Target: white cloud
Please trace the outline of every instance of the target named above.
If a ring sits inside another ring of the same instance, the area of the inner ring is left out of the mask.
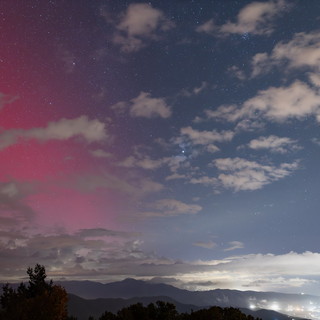
[[[242,242],[238,241],[233,241],[229,242],[229,244],[230,246],[227,248],[223,250],[225,251],[232,251],[237,249],[241,249],[244,248],[244,244]]]
[[[245,119],[256,119],[259,117],[264,117],[269,120],[282,121],[292,118],[299,119],[303,119],[307,116],[315,116],[319,122],[320,120],[320,92],[312,88],[305,83],[297,80],[288,87],[271,87],[265,90],[260,90],[256,96],[245,101],[242,105],[238,107],[234,105],[221,106],[216,110],[207,110],[206,113],[208,118],[212,118],[221,119],[233,122]]]
[[[312,138],[311,141],[315,144],[319,146],[320,146],[320,138]]]
[[[213,32],[218,30],[220,28],[216,26],[213,19],[210,19],[201,25],[196,28],[196,31],[200,32],[209,33],[213,33]]]
[[[244,119],[240,121],[236,124],[235,130],[237,132],[245,131],[252,132],[260,131],[265,128],[265,124],[258,119]]]
[[[200,86],[194,88],[190,90],[184,89],[181,91],[181,95],[184,96],[189,97],[193,95],[197,95],[199,94],[208,87],[208,83],[205,81],[203,81]]]
[[[122,113],[127,109],[129,109],[130,115],[133,117],[156,118],[154,117],[169,118],[172,113],[171,108],[166,102],[164,98],[156,98],[152,97],[150,93],[141,92],[136,98],[131,99],[131,103],[127,103],[122,101],[117,103],[111,107],[112,109]]]
[[[316,73],[309,73],[309,80],[311,84],[318,88],[320,88],[320,75]]]
[[[189,126],[190,127],[185,127],[180,129],[181,137],[177,140],[185,139],[190,140],[192,144],[206,146],[207,150],[207,151],[212,152],[220,151],[218,147],[214,145],[214,143],[219,142],[227,142],[232,140],[234,136],[234,132],[230,131],[226,131],[218,132],[216,130],[210,131],[200,131],[196,130]]]
[[[223,35],[232,34],[240,34],[249,33],[259,35],[270,35],[274,30],[273,21],[285,11],[289,9],[289,4],[282,0],[273,0],[275,1],[259,2],[253,2],[247,5],[242,9],[240,11],[235,22],[228,21],[228,22],[224,24],[219,26],[215,24],[213,19],[210,20],[199,26],[196,30],[199,32],[203,32],[211,34],[215,33]]]
[[[120,166],[129,168],[136,167],[142,168],[148,170],[153,170],[158,168],[168,163],[169,159],[170,158],[152,159],[147,156],[138,158],[137,158],[133,156],[128,157],[118,164]]]
[[[229,67],[227,71],[228,71],[229,74],[234,76],[235,77],[240,80],[245,80],[246,78],[246,76],[243,70],[242,70],[238,67],[234,65],[230,67]]]
[[[139,50],[146,46],[148,40],[155,40],[159,39],[159,34],[168,30],[174,27],[174,23],[165,17],[164,13],[160,10],[154,8],[150,5],[146,3],[135,3],[128,6],[127,10],[116,27],[117,28],[117,32],[114,37],[114,42],[121,47],[121,50],[125,52],[134,52]]]
[[[92,150],[90,151],[91,155],[97,158],[112,158],[113,156],[112,154],[105,151],[101,149],[95,149],[97,150]]]
[[[184,156],[169,157],[165,157],[157,159],[152,159],[148,156],[143,155],[138,153],[137,152],[135,156],[129,156],[122,161],[117,164],[120,166],[130,168],[141,168],[147,170],[153,170],[157,169],[166,165],[170,168],[171,172],[175,172],[181,167],[182,163],[186,161],[186,157]]]
[[[89,142],[91,142],[103,140],[107,137],[105,129],[105,124],[96,119],[94,120],[89,120],[87,116],[81,116],[74,119],[62,119],[56,122],[49,122],[46,128],[36,128],[25,131],[25,137],[34,138],[41,140],[57,139],[58,140],[65,140],[75,136],[79,135]]]
[[[125,276],[138,278],[156,277],[179,278],[179,282],[175,283],[181,287],[186,287],[191,283],[204,283],[207,290],[218,287],[222,289],[297,292],[299,287],[301,291],[308,287],[317,295],[319,284],[315,279],[320,276],[320,253],[314,252],[307,252],[301,253],[291,252],[279,255],[271,254],[253,254],[233,256],[218,260],[179,261],[144,253],[141,248],[142,243],[137,233],[103,229],[84,229],[71,234],[56,233],[45,235],[38,233],[34,235],[23,237],[17,233],[5,234],[10,241],[1,243],[3,253],[0,265],[3,280],[16,279],[25,275],[26,265],[34,265],[34,255],[43,264],[47,266],[47,272],[50,278],[57,279],[64,276],[67,280],[84,278],[95,280],[105,280],[107,275],[109,280],[121,280]],[[202,247],[213,248],[215,244],[209,241],[194,243]],[[241,242],[230,242],[235,246],[240,246]],[[14,239],[20,239],[12,245]]]
[[[298,169],[298,162],[288,163],[283,163],[278,166],[265,165],[252,161],[240,158],[220,158],[213,161],[214,165],[221,171],[226,173],[220,173],[217,178],[222,187],[236,191],[247,190],[256,190],[261,188],[266,185],[290,175],[293,172]]]
[[[187,204],[177,200],[173,199],[161,199],[152,204],[151,207],[154,209],[150,212],[143,212],[142,215],[151,217],[154,216],[174,216],[184,214],[195,214],[202,210],[202,207],[198,205],[194,204]]]
[[[115,175],[107,174],[106,173],[99,175],[85,175],[77,177],[74,182],[67,184],[71,187],[75,188],[84,192],[91,192],[99,188],[105,188],[114,190],[127,195],[132,198],[141,198],[149,194],[154,193],[161,191],[164,187],[163,185],[148,178],[135,178],[131,177],[131,179],[122,178]]]
[[[286,65],[290,69],[294,69],[307,67],[317,72],[319,71],[320,61],[320,32],[315,32],[307,33],[301,32],[294,35],[293,39],[287,42],[279,42],[273,49],[270,55],[266,53],[258,53],[253,57],[252,64],[253,69],[252,74],[253,77],[259,75],[259,74],[268,72],[273,66],[280,65]]]
[[[204,177],[196,178],[192,178],[190,181],[191,184],[201,184],[209,186],[212,185],[216,185],[219,181],[218,179],[213,177],[203,176]]]
[[[0,108],[1,110],[4,106],[4,105],[13,103],[13,102],[19,98],[18,96],[15,96],[4,94],[0,92]]]
[[[30,226],[36,214],[34,210],[31,208],[26,200],[26,196],[32,193],[34,189],[34,185],[29,183],[25,183],[14,181],[9,181],[5,182],[0,182],[0,233],[4,231],[9,232],[12,230],[17,230],[23,227]]]
[[[56,140],[66,140],[77,136],[81,136],[88,142],[100,141],[108,138],[105,127],[105,124],[96,119],[94,120],[89,120],[87,116],[81,116],[74,119],[62,119],[58,121],[48,123],[47,127],[41,128],[34,128],[25,130],[21,129],[9,129],[0,133],[0,149],[3,149],[13,144],[18,143],[19,139],[35,139],[39,141]]]
[[[181,179],[186,179],[187,177],[186,175],[175,173],[174,173],[170,175],[165,178],[166,181]]]
[[[202,248],[211,249],[216,247],[218,245],[212,241],[205,242],[199,241],[192,244],[195,246],[202,247]]]
[[[151,118],[156,117],[167,118],[171,116],[171,110],[169,106],[168,106],[163,98],[153,98],[150,94],[145,92],[141,92],[137,98],[131,99],[132,103],[130,110],[130,114],[135,117],[142,117]]]
[[[248,255],[230,258],[230,263],[224,265],[224,268],[230,270],[234,267],[239,271],[257,274],[259,272],[261,276],[267,275],[275,277],[280,276],[295,276],[320,275],[320,271],[317,265],[320,261],[320,253],[307,252],[301,253],[301,254],[293,252],[281,255],[267,254],[266,255],[260,254],[250,254]]]
[[[274,65],[274,64],[269,58],[267,53],[259,53],[254,56],[253,57],[251,62],[252,68],[252,72],[251,77],[255,77],[260,74],[269,72]]]
[[[249,148],[257,150],[260,149],[268,149],[272,152],[285,153],[289,152],[287,151],[297,150],[301,148],[297,143],[298,142],[287,137],[280,137],[272,135],[271,135],[267,137],[260,137],[256,139],[251,140],[248,145]]]

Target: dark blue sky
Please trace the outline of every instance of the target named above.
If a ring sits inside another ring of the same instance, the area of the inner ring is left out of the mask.
[[[319,180],[320,64],[320,1],[171,1],[8,1],[1,1],[0,98],[1,105],[0,131],[0,263],[3,279],[20,280],[27,266],[38,262],[47,266],[49,275],[56,278],[85,279],[108,281],[130,277],[149,279],[156,277],[180,287],[199,290],[221,288],[317,293],[319,285]]]

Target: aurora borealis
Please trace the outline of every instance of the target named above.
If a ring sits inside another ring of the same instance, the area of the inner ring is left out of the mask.
[[[224,1],[188,0],[184,1],[60,0],[41,1],[3,0],[0,4],[1,47],[0,52],[0,266],[2,281],[19,281],[25,277],[26,267],[39,263],[46,266],[49,276],[55,279],[95,280],[105,282],[127,278],[150,279],[194,290],[221,288],[318,294],[320,270],[319,234],[320,146],[319,126],[320,118],[320,35],[319,30],[320,4],[317,0]]]

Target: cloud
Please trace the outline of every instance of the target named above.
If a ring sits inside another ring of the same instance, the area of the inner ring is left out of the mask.
[[[319,72],[320,60],[320,32],[315,32],[307,33],[301,32],[294,35],[293,39],[287,42],[279,42],[273,49],[270,55],[266,53],[259,53],[254,56],[252,60],[252,78],[262,73],[267,73],[273,66],[285,66],[289,69],[308,68],[316,72]]]
[[[193,243],[194,246],[203,247],[201,248],[211,249],[217,246],[217,244],[211,241],[207,242],[205,242],[200,241]]]
[[[164,166],[168,166],[171,172],[175,173],[183,164],[187,165],[188,163],[185,156],[181,156],[165,157],[157,159],[152,159],[148,156],[138,153],[133,156],[129,156],[116,164],[121,167],[132,168],[140,168],[146,170],[155,170],[160,168]]]
[[[184,96],[189,97],[194,95],[198,95],[199,94],[208,87],[208,83],[206,81],[202,81],[201,85],[197,87],[195,87],[190,90],[184,89],[181,91],[181,95]]]
[[[215,24],[213,19],[212,19],[197,27],[196,31],[212,34],[228,35],[229,34],[242,34],[249,33],[259,35],[270,35],[274,30],[273,21],[289,8],[289,4],[283,0],[274,0],[276,1],[258,2],[252,2],[239,11],[236,22],[229,21],[221,26]]]
[[[118,231],[101,228],[96,228],[92,229],[81,229],[75,233],[80,237],[85,238],[91,238],[110,237],[123,237],[121,238],[136,237],[142,234],[135,232],[130,232]]]
[[[142,92],[135,98],[131,99],[131,103],[121,102],[117,103],[111,107],[112,109],[122,113],[127,109],[129,109],[130,114],[132,117],[136,117],[153,118],[158,117],[165,118],[169,118],[172,114],[170,105],[168,106],[164,98],[153,98],[150,93]]]
[[[315,144],[319,146],[320,146],[320,138],[312,138],[311,141]]]
[[[232,251],[237,249],[241,249],[244,248],[244,244],[242,242],[238,241],[233,241],[229,242],[230,247],[229,247],[223,250],[226,251]]]
[[[94,120],[89,120],[87,116],[81,116],[74,119],[62,119],[58,121],[48,123],[47,127],[41,128],[33,128],[25,130],[21,129],[11,129],[0,132],[0,150],[17,143],[21,140],[26,140],[35,139],[39,141],[56,140],[66,140],[77,136],[81,136],[88,142],[100,141],[106,139],[107,135],[105,127],[105,124],[96,119]]]
[[[284,121],[290,119],[297,119],[302,120],[307,116],[315,116],[320,123],[320,92],[311,87],[305,83],[297,80],[288,87],[271,87],[265,90],[260,90],[255,97],[249,99],[238,107],[235,105],[222,105],[216,110],[206,110],[207,118],[211,118],[225,120],[232,122],[244,119],[257,119],[263,117],[272,121]]]
[[[137,178],[131,177],[131,179],[122,178],[118,176],[106,173],[99,175],[86,175],[78,176],[69,186],[77,189],[83,192],[92,192],[99,188],[105,188],[117,191],[118,192],[123,193],[133,198],[140,198],[145,196],[149,194],[156,193],[162,190],[164,187],[163,185],[157,182],[153,181],[149,178]]]
[[[5,230],[21,228],[32,221],[36,214],[32,208],[25,202],[25,197],[29,194],[33,192],[34,186],[29,183],[24,183],[13,181],[8,181],[6,182],[1,182],[0,185],[0,230]]]
[[[310,73],[308,74],[310,83],[314,86],[318,88],[320,88],[320,78],[319,74],[315,73]]]
[[[0,111],[6,104],[10,104],[14,102],[15,100],[19,99],[19,96],[15,96],[4,94],[0,92]]]
[[[234,136],[234,132],[230,131],[226,131],[218,132],[216,130],[210,131],[200,131],[196,130],[189,126],[190,127],[185,127],[180,130],[181,135],[182,136],[177,139],[177,141],[180,145],[182,139],[183,141],[184,139],[189,140],[192,144],[197,145],[201,145],[206,146],[207,151],[212,152],[220,151],[219,150],[219,148],[213,143],[220,142],[225,142],[230,141],[232,140]]]
[[[220,173],[217,178],[222,187],[236,191],[249,190],[255,190],[260,189],[264,186],[274,181],[277,181],[291,174],[298,169],[298,162],[288,163],[283,163],[278,166],[266,165],[240,158],[224,158],[216,159],[212,162],[219,170],[226,173]]]
[[[24,277],[27,266],[33,265],[35,260],[46,266],[48,276],[56,280],[62,277],[69,280],[84,278],[99,281],[105,280],[107,275],[109,281],[122,279],[126,277],[143,278],[141,279],[165,277],[166,281],[174,283],[180,287],[190,289],[192,283],[196,284],[209,290],[217,288],[225,289],[296,292],[297,288],[307,287],[317,293],[318,289],[318,282],[310,279],[320,277],[320,253],[314,252],[307,252],[301,253],[291,252],[279,255],[271,254],[253,254],[233,256],[218,260],[206,260],[184,261],[165,258],[151,253],[147,254],[141,248],[143,243],[139,238],[139,234],[124,231],[103,229],[83,229],[71,234],[60,233],[54,232],[46,235],[39,233],[25,237],[13,232],[5,234],[10,241],[0,243],[2,254],[0,265],[2,271],[2,280],[18,279]],[[231,247],[241,247],[241,242],[234,241],[229,243]],[[208,243],[207,247],[214,247]],[[14,245],[13,240],[18,239]],[[200,246],[205,243],[198,242]]]
[[[135,52],[140,50],[145,47],[150,40],[159,40],[160,34],[169,30],[174,27],[174,23],[165,17],[164,13],[160,10],[154,8],[150,5],[146,3],[136,3],[129,5],[126,12],[122,16],[120,21],[116,27],[117,31],[113,39],[114,43],[120,46],[121,50],[125,52]]]
[[[142,215],[145,216],[151,217],[160,216],[174,216],[184,214],[195,214],[202,210],[202,207],[198,205],[192,204],[187,204],[177,200],[173,199],[161,199],[150,205],[152,207],[153,211],[147,212],[143,212]]]
[[[230,67],[229,67],[227,71],[228,71],[229,74],[233,76],[242,81],[243,80],[245,80],[247,78],[243,70],[242,70],[238,67],[234,65]]]
[[[210,185],[215,185],[220,181],[217,178],[205,176],[203,176],[199,178],[192,178],[190,181],[190,183],[195,184],[201,184],[209,186]]]
[[[302,253],[290,252],[282,255],[266,254],[258,254],[240,255],[213,261],[195,261],[192,263],[203,267],[203,269],[179,275],[180,282],[180,286],[195,281],[199,282],[212,281],[212,285],[208,284],[207,289],[214,289],[218,287],[222,289],[253,290],[260,291],[297,292],[297,288],[307,287],[312,290],[315,295],[318,291],[318,281],[310,280],[311,277],[316,278],[320,276],[318,265],[320,260],[320,253],[306,252]],[[262,307],[268,307],[268,301],[259,301]],[[208,267],[211,263],[211,268]]]
[[[212,18],[201,25],[196,28],[196,31],[199,32],[210,33],[208,34],[215,32],[213,31],[218,31],[218,27],[215,24]]]
[[[112,154],[105,151],[101,149],[95,149],[97,150],[92,150],[91,149],[90,154],[93,156],[97,158],[112,158],[113,156]]]
[[[237,124],[235,128],[235,131],[236,133],[244,131],[253,132],[260,131],[264,129],[265,129],[265,123],[258,119],[241,119]]]
[[[106,267],[111,260],[116,269],[118,263],[125,264],[138,258],[142,260],[144,256],[139,248],[140,242],[136,239],[140,234],[121,231],[117,231],[102,229],[83,229],[73,234],[57,233],[46,235],[39,233],[27,236],[19,245],[12,247],[10,242],[1,244],[1,249],[3,254],[0,263],[1,270],[8,270],[4,277],[8,277],[13,274],[17,277],[17,272],[21,277],[25,272],[27,266],[33,265],[35,260],[40,263],[48,266],[48,274],[51,272],[57,276],[66,275],[77,277],[86,274],[94,277],[97,275],[98,265]],[[17,236],[14,233],[12,237]]]
[[[135,117],[142,117],[151,118],[156,117],[167,118],[171,116],[171,111],[169,106],[168,106],[163,98],[152,98],[150,94],[145,92],[141,92],[138,97],[131,100],[132,104],[130,110],[130,114]]]
[[[167,163],[168,163],[169,158],[153,159],[152,159],[147,156],[138,158],[133,156],[130,156],[117,164],[120,166],[130,168],[137,167],[142,168],[148,170],[152,170],[157,169]]]
[[[165,178],[166,181],[181,179],[186,179],[187,177],[186,175],[175,173],[174,173],[170,175]],[[319,144],[320,146],[320,143]]]
[[[260,137],[256,139],[251,140],[248,145],[248,147],[255,150],[262,149],[268,149],[272,152],[282,153],[286,153],[290,151],[297,150],[301,148],[297,143],[297,141],[291,139],[286,137],[280,137],[272,135],[271,135],[267,137]]]

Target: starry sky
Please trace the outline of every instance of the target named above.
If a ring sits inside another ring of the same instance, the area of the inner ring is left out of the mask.
[[[1,0],[0,7],[0,248],[0,281],[19,281],[25,278],[25,269],[38,263],[45,265],[49,276],[54,279],[92,280],[107,282],[130,277],[167,283],[190,290],[230,289],[319,294],[320,268],[319,227],[320,181],[320,68],[320,2],[316,0],[225,1],[189,0],[140,1],[108,0]]]

